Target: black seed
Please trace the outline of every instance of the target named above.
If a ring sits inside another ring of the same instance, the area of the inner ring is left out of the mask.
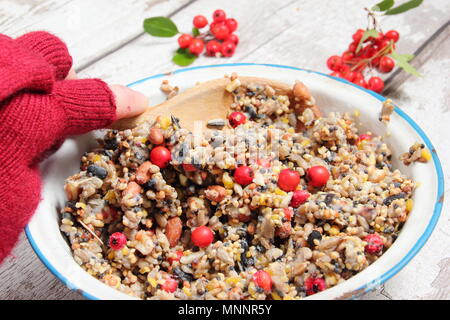
[[[90,176],[96,176],[101,179],[105,179],[107,176],[108,175],[107,170],[99,166],[95,165],[89,165],[87,169],[87,175]]]
[[[245,112],[249,114],[250,118],[251,119],[255,118],[257,116],[257,112],[256,112],[255,108],[254,108],[251,106],[245,106],[244,109]]]
[[[394,200],[398,199],[402,199],[406,197],[406,194],[404,193],[398,193],[400,194],[393,195],[388,197],[384,199],[383,204],[389,206]]]
[[[322,239],[322,235],[319,231],[315,230],[313,230],[308,237],[307,241],[310,246],[313,247],[315,246],[314,240],[316,240],[316,239],[320,241]]]
[[[68,201],[65,203],[65,207],[67,207],[71,209],[76,211],[77,210],[76,205],[76,201]]]
[[[105,149],[112,150],[116,150],[118,146],[118,143],[116,138],[111,138],[113,139],[104,139]]]
[[[185,272],[179,268],[177,267],[178,268],[174,268],[174,272],[176,276],[178,276],[181,280],[190,282],[194,281],[194,278],[192,274],[189,274]]]
[[[142,185],[145,191],[152,189],[156,184],[156,180],[155,179],[151,179]]]
[[[265,247],[261,246],[263,245],[257,245],[256,248],[257,251],[261,253],[267,252],[266,251]]]
[[[335,196],[335,194],[330,193],[328,194],[327,194],[324,201],[327,206],[329,206],[332,202],[332,201]]]
[[[69,213],[68,212],[64,212],[62,215],[62,218],[65,219],[72,221],[73,220],[73,216]]]

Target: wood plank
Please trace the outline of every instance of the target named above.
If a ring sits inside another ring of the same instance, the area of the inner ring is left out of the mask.
[[[75,300],[84,299],[79,293],[68,289],[63,283],[56,279],[37,257],[23,233],[21,236],[18,244],[13,251],[13,256],[9,257],[0,267],[0,300],[28,300],[32,299],[43,300]]]
[[[434,57],[436,51],[450,36],[450,20],[449,20],[437,30],[435,32],[424,44],[417,49],[414,53],[416,55],[415,59],[410,62],[416,69],[428,62],[430,58]],[[414,76],[406,72],[402,71],[403,70],[399,68],[391,73],[386,81],[386,84],[384,93],[387,95],[391,94],[394,91],[410,78]]]
[[[1,0],[0,5],[0,32],[14,37],[33,30],[47,30],[61,37],[67,44],[74,59],[75,67],[85,66],[106,52],[113,51],[142,33],[142,22],[145,17],[159,15],[167,15],[190,2],[189,0],[132,0],[126,1],[96,0],[95,2],[87,0],[68,1],[50,0],[39,1],[27,0]]]
[[[238,57],[277,35],[280,29],[286,28],[294,18],[290,16],[278,16],[278,12],[287,6],[291,6],[297,1],[289,0],[280,0],[276,1],[260,0],[257,6],[251,1],[236,1],[218,0],[211,2],[202,0],[193,3],[181,12],[174,15],[173,19],[180,30],[190,31],[192,27],[192,18],[197,14],[204,14],[209,20],[215,8],[225,8],[229,16],[237,19],[239,23],[238,34],[242,39],[235,57],[230,59],[218,59],[201,56],[195,63],[195,65],[224,63],[231,62]],[[171,61],[172,54],[177,48],[176,38],[157,38],[144,34],[131,43],[89,67],[80,71],[81,76],[90,76],[101,77],[108,81],[127,83],[155,73],[170,71],[177,67]],[[278,19],[270,19],[276,15]]]
[[[220,59],[201,56],[193,65],[203,65],[233,62],[252,62],[284,64],[307,68],[328,73],[325,62],[329,56],[343,52],[350,42],[352,33],[358,28],[365,27],[367,22],[364,7],[374,4],[369,0],[359,1],[360,6],[355,6],[354,1],[349,0],[320,2],[312,0],[296,1],[260,1],[256,7],[250,2],[231,2],[224,0],[215,0],[214,7],[226,7],[228,12],[238,20],[240,24],[237,33],[241,40],[234,57]],[[88,68],[82,71],[81,75],[99,77],[113,82],[128,83],[155,73],[171,71],[179,67],[170,62],[172,52],[178,47],[175,39],[162,39],[143,35],[128,45]],[[450,10],[450,2],[443,0],[426,2],[419,8],[398,16],[386,16],[381,19],[384,31],[394,28],[401,32],[401,39],[398,45],[398,52],[409,53],[413,52],[449,18],[444,14]],[[198,1],[173,17],[182,30],[189,30],[193,14],[200,13],[209,15],[213,8],[203,1]],[[431,17],[425,25],[422,20],[423,16]],[[251,17],[247,12],[252,12]]]

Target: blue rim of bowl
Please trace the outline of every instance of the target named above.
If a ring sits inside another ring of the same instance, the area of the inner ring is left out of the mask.
[[[419,127],[417,123],[409,117],[406,113],[396,106],[394,112],[408,122],[422,139],[426,146],[431,152],[436,171],[438,182],[437,198],[432,216],[427,227],[424,232],[406,255],[394,266],[383,274],[376,280],[378,284],[382,284],[391,278],[401,270],[420,250],[429,238],[435,227],[440,216],[443,204],[444,194],[444,177],[441,164],[433,145],[423,130]],[[247,63],[232,63],[228,64],[221,64],[191,67],[177,70],[170,73],[163,73],[154,75],[134,82],[127,85],[129,87],[154,79],[165,77],[171,74],[176,74],[201,69],[227,67],[259,66],[294,70],[317,74],[355,87],[369,94],[382,102],[386,100],[386,98],[372,91],[365,89],[350,82],[344,79],[338,78],[319,72],[306,69],[283,65],[271,64]],[[65,277],[51,264],[40,250],[33,237],[27,224],[25,231],[28,239],[32,247],[45,266],[63,283],[74,290],[79,292],[85,297],[92,300],[100,300],[100,299],[74,285]],[[355,298],[374,289],[369,282],[354,291],[355,293],[351,298]]]

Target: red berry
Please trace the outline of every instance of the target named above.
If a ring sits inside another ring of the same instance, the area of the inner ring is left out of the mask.
[[[214,239],[214,235],[212,231],[209,227],[205,226],[200,226],[193,231],[191,235],[191,240],[194,245],[203,248],[208,246],[212,243]]]
[[[322,278],[318,278],[310,277],[306,279],[305,280],[304,285],[306,290],[306,294],[309,296],[314,294],[318,292],[324,291],[327,287],[324,279]]]
[[[288,207],[283,209],[284,212],[284,216],[287,221],[290,221],[291,220],[293,215],[294,215],[293,209],[292,207]]]
[[[201,54],[203,52],[204,46],[204,42],[200,39],[193,39],[190,45],[189,46],[189,50],[192,54],[197,55]]]
[[[229,41],[226,41],[222,43],[222,47],[221,51],[222,55],[226,57],[230,57],[234,54],[236,47],[236,46],[233,42]]]
[[[168,262],[171,264],[176,261],[179,261],[183,255],[183,251],[179,250],[177,251],[176,252],[176,257],[172,257],[168,258]]]
[[[391,40],[390,40],[386,38],[384,38],[378,45],[380,49],[384,49],[386,47],[390,44]]]
[[[230,31],[226,25],[224,24],[218,24],[213,27],[212,32],[216,39],[220,40],[224,40],[229,36],[230,32]]]
[[[193,172],[197,170],[197,169],[194,165],[190,164],[184,164],[183,162],[182,166],[184,170],[184,171],[189,172]]]
[[[225,23],[227,26],[230,32],[234,32],[237,29],[238,25],[237,21],[233,18],[230,18],[226,19]]]
[[[280,173],[278,179],[278,186],[283,190],[287,192],[294,191],[300,182],[300,176],[298,172],[290,169],[283,169]]]
[[[343,64],[342,58],[339,56],[335,55],[328,58],[327,63],[328,68],[333,71],[339,71]]]
[[[330,174],[327,168],[323,166],[317,165],[319,166],[313,166],[308,170],[307,175],[309,182],[310,185],[314,187],[320,187],[325,186],[330,176]]]
[[[392,71],[395,65],[395,63],[393,59],[387,56],[385,56],[381,58],[379,63],[378,70],[383,73],[387,73]]]
[[[213,29],[218,25],[225,25],[225,22],[211,22],[209,26],[210,31],[211,33]]]
[[[378,49],[379,48],[373,45],[368,45],[362,49],[361,52],[361,57],[366,58],[370,58],[374,56],[377,53]]]
[[[351,71],[351,69],[349,65],[345,64],[343,64],[340,68],[339,70],[343,75],[344,76]]]
[[[161,285],[161,289],[162,289],[167,292],[171,293],[175,292],[178,286],[178,282],[174,279],[173,278],[169,278]]]
[[[206,47],[206,54],[209,56],[217,56],[215,55],[219,52],[221,52],[221,47],[222,47],[221,43],[215,40],[210,40],[212,41],[207,42]]]
[[[188,48],[191,43],[193,39],[193,37],[189,34],[181,34],[178,39],[178,43],[180,48]]]
[[[253,171],[250,167],[246,166],[241,166],[237,168],[236,169],[234,173],[234,178],[236,182],[237,183],[245,186],[251,183],[252,183],[254,175]]]
[[[127,243],[127,239],[125,235],[123,233],[119,232],[114,232],[109,238],[109,246],[114,250],[119,250],[123,248],[126,244]]]
[[[371,37],[371,39],[370,39],[374,44],[378,45],[384,40],[384,36],[382,32],[379,32],[377,37],[375,38]]]
[[[263,270],[258,270],[253,276],[253,280],[257,286],[264,290],[266,292],[270,292],[272,289],[272,282],[271,275],[267,272]]]
[[[242,112],[236,111],[230,114],[228,118],[230,125],[234,128],[235,128],[240,125],[245,123],[247,119],[245,115]]]
[[[352,37],[354,41],[358,43],[361,39],[363,37],[364,31],[363,29],[359,29],[355,32],[357,33],[354,33]]]
[[[364,77],[362,73],[360,72],[354,72],[354,80],[353,78],[352,82],[357,80],[360,79],[364,79]]]
[[[213,11],[213,18],[214,22],[220,22],[225,21],[226,17],[226,13],[222,10],[220,9]]]
[[[354,53],[349,51],[347,51],[343,53],[342,57],[342,61],[345,63],[347,63],[353,60],[354,56]]]
[[[193,24],[195,28],[200,28],[198,29],[205,27],[208,23],[207,18],[205,16],[201,15],[196,15],[193,20]]]
[[[171,153],[168,149],[163,146],[159,146],[154,148],[153,148],[150,154],[150,161],[154,164],[161,168],[163,168],[167,167],[167,166],[171,160]]]
[[[391,31],[386,32],[385,37],[390,40],[394,40],[392,41],[397,42],[399,39],[399,34],[398,32],[394,30],[389,30]]]
[[[361,87],[366,88],[367,88],[367,84],[365,80],[363,79],[365,78],[359,78],[357,79],[356,79],[352,82],[355,84]]]
[[[363,240],[368,243],[365,247],[365,252],[369,254],[377,254],[381,252],[383,248],[384,243],[383,240],[378,234],[374,233],[375,234],[371,234],[367,235]]]
[[[335,71],[329,74],[332,76],[340,78],[343,78],[343,74],[341,72]]]
[[[373,59],[370,61],[371,66],[376,67],[378,67],[381,59],[382,58],[378,57]]]
[[[346,73],[344,77],[347,80],[351,82],[355,80],[357,76],[358,72],[351,71],[347,73]]]
[[[384,87],[384,81],[379,77],[373,76],[375,77],[371,77],[368,82],[368,89],[369,89],[375,92],[380,93],[383,91]]]
[[[302,204],[305,203],[310,196],[309,192],[308,192],[305,190],[295,190],[291,199],[290,206],[297,208],[298,207]]]
[[[234,43],[236,45],[238,45],[239,41],[239,39],[237,35],[235,34],[231,34],[227,37],[226,41],[230,41]]]
[[[370,141],[372,138],[372,136],[368,134],[362,134],[360,135],[359,135],[358,139],[358,143],[360,143],[360,142],[365,140]]]
[[[348,50],[349,51],[354,53],[355,52],[356,52],[358,44],[357,42],[353,42],[349,45]]]

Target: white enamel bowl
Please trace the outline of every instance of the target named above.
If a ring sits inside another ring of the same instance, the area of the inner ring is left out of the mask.
[[[444,190],[442,169],[433,145],[419,126],[400,109],[396,108],[390,123],[386,126],[378,120],[383,97],[356,86],[346,81],[315,72],[286,66],[251,64],[228,64],[187,68],[168,74],[160,74],[135,82],[130,86],[149,95],[152,105],[161,102],[165,99],[159,88],[162,79],[170,79],[171,84],[179,86],[181,90],[191,87],[197,82],[221,77],[236,71],[239,75],[263,77],[291,83],[298,79],[305,83],[312,93],[323,111],[349,111],[360,110],[361,127],[378,135],[384,135],[394,154],[392,159],[397,159],[400,153],[406,152],[414,142],[423,142],[432,153],[433,159],[426,164],[418,163],[407,167],[398,161],[394,160],[394,165],[415,180],[421,182],[420,191],[414,194],[414,207],[398,238],[390,249],[378,260],[362,272],[345,282],[311,297],[317,299],[353,298],[376,287],[390,278],[407,264],[426,242],[435,226],[441,211]],[[67,140],[59,151],[43,164],[43,183],[42,200],[33,218],[26,229],[27,236],[38,256],[51,272],[71,289],[78,290],[86,297],[92,299],[129,299],[130,297],[107,286],[83,271],[73,260],[70,249],[59,230],[57,209],[65,203],[65,196],[63,189],[64,178],[78,171],[81,154],[95,145],[94,132],[82,137]]]

